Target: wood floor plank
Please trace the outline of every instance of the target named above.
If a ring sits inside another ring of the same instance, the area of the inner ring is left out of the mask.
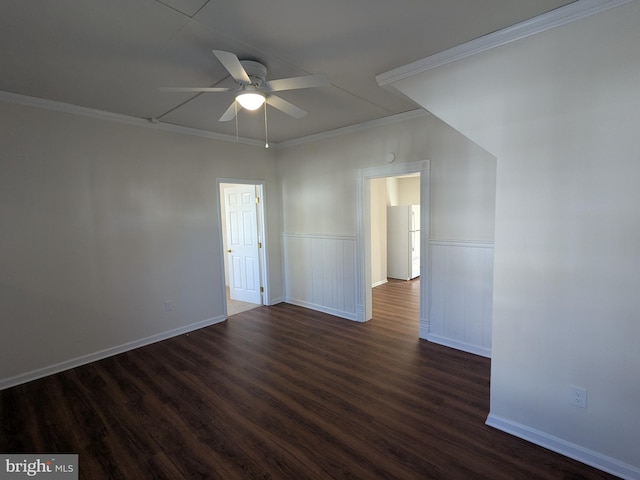
[[[410,282],[392,281],[374,289],[374,318],[364,325],[288,304],[258,308],[235,315],[225,322],[0,392],[0,451],[11,453],[79,453],[81,479],[103,479],[348,479],[611,479],[609,475],[486,426],[489,403],[490,360],[418,339],[419,280]]]

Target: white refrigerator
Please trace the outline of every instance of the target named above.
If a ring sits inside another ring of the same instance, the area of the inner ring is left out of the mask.
[[[418,277],[420,273],[420,205],[406,205],[404,206],[393,206],[387,207],[387,277],[396,279],[409,280]]]

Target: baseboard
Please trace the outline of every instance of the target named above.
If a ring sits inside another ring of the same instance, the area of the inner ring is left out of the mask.
[[[426,333],[425,339],[431,342],[456,349],[488,358],[491,358],[491,349],[484,347],[458,341],[430,333]]]
[[[0,390],[8,388],[22,384],[99,360],[141,347],[164,340],[212,325],[226,320],[225,316],[219,316],[192,324],[174,329],[120,345],[89,354],[78,357],[46,367],[15,376],[4,379],[0,379]]]
[[[540,431],[496,415],[490,414],[485,423],[492,427],[533,443],[542,447],[560,454],[621,478],[631,480],[640,478],[640,468],[619,461],[615,459]]]
[[[385,278],[385,279],[379,281],[372,284],[372,288],[374,288],[381,285],[388,283],[388,279]]]
[[[269,303],[265,303],[266,306],[272,306],[281,303],[285,302],[285,301],[284,297],[278,297],[270,300]]]
[[[347,320],[357,321],[356,314],[355,312],[348,312],[334,309],[330,308],[320,305],[296,299],[291,298],[287,298],[284,300],[288,303],[318,311],[342,318],[349,319]]]

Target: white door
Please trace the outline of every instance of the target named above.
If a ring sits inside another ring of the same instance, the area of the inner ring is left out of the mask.
[[[257,211],[255,185],[241,185],[224,188],[225,202],[225,211],[227,238],[227,247],[230,295],[232,299],[258,304],[261,304],[259,250],[257,224]]]

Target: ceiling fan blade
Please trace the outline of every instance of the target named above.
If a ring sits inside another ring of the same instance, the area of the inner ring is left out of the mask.
[[[270,96],[266,98],[266,103],[283,112],[295,118],[299,119],[307,115],[307,112],[277,96]]]
[[[234,79],[239,82],[250,84],[251,80],[242,66],[237,56],[230,52],[216,50],[212,50],[213,53],[218,59]]]
[[[233,89],[230,88],[215,87],[160,87],[159,91],[166,92],[227,92]]]
[[[269,81],[268,85],[271,91],[280,91],[316,87],[328,85],[329,81],[327,76],[323,74],[314,74],[316,75],[311,75],[281,79]]]
[[[242,107],[239,103],[234,100],[227,110],[224,113],[220,118],[219,121],[224,122],[232,120],[236,117],[237,112],[239,112],[242,108]]]

